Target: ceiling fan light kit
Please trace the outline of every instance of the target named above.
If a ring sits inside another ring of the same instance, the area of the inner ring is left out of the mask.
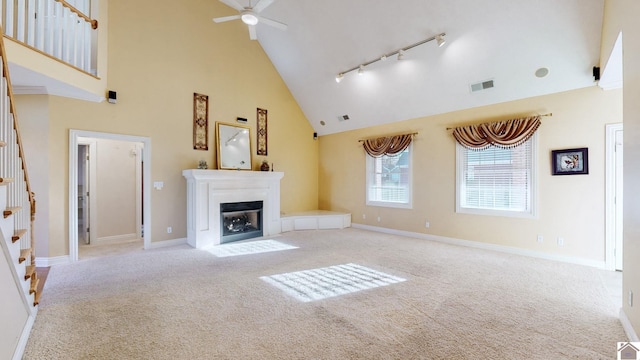
[[[276,0],[260,0],[253,6],[248,6],[244,7],[235,0],[221,0],[219,1],[236,10],[240,13],[237,15],[213,18],[213,21],[217,23],[225,22],[239,19],[249,27],[250,40],[256,40],[257,38],[255,27],[258,23],[262,23],[266,25],[274,27],[281,30],[286,30],[288,26],[285,24],[272,19],[266,18],[259,15],[259,13],[274,2]]]
[[[245,24],[250,25],[256,25],[259,21],[258,17],[251,11],[243,11],[241,17],[241,19]]]
[[[441,33],[399,49],[389,53],[384,54],[370,61],[361,64],[344,71],[340,72],[335,78],[337,83],[340,83],[344,77],[344,75],[350,72],[357,70],[359,75],[362,75],[364,72],[364,67],[372,64],[378,61],[385,61],[388,57],[392,56],[397,55],[397,60],[401,60],[404,58],[406,51],[423,44],[436,40],[439,48],[441,47],[446,43],[445,39],[446,33]]]

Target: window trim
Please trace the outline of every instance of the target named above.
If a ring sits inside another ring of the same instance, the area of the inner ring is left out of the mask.
[[[516,218],[522,218],[537,219],[539,203],[538,194],[538,169],[539,165],[537,132],[527,141],[531,141],[531,182],[530,186],[531,188],[530,198],[531,204],[529,211],[525,212],[508,211],[504,210],[470,208],[461,206],[461,192],[464,169],[464,165],[463,156],[466,149],[456,141],[456,188],[455,205],[456,213],[491,216],[498,216]]]
[[[372,179],[372,173],[371,169],[375,158],[365,152],[366,160],[366,164],[365,169],[366,173],[365,200],[367,206],[385,207],[390,208],[413,209],[412,203],[413,197],[413,141],[407,148],[409,152],[408,183],[408,200],[406,203],[369,200],[369,189]]]

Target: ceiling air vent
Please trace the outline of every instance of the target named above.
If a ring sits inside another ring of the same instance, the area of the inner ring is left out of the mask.
[[[348,115],[345,114],[345,115],[338,116],[338,120],[341,121],[345,121],[350,119]]]
[[[487,80],[478,83],[472,84],[470,85],[471,91],[471,92],[475,92],[484,90],[489,89],[494,87],[494,81],[492,80]]]

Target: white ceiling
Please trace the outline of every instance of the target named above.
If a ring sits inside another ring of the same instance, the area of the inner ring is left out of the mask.
[[[283,31],[258,23],[257,28],[258,40],[282,77],[313,127],[320,136],[364,127],[591,86],[595,85],[591,68],[599,63],[600,45],[604,0],[339,0],[277,0],[260,14],[288,24],[288,31]],[[439,49],[434,41],[407,51],[403,61],[390,58],[367,67],[361,77],[356,72],[348,73],[340,84],[335,81],[336,74],[442,32],[446,33],[447,44]],[[495,88],[471,94],[469,84],[494,79]],[[210,25],[224,31],[244,25],[238,21]],[[533,74],[541,67],[549,68],[550,74],[542,79]],[[235,9],[211,15],[215,17],[238,14]],[[237,0],[242,6],[255,5],[257,0]],[[339,121],[338,117],[346,114],[351,118],[347,121]]]

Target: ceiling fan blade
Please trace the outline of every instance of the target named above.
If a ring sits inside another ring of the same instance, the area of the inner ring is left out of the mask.
[[[268,18],[262,17],[259,16],[259,22],[263,22],[265,24],[276,28],[282,30],[287,30],[288,26],[288,25],[285,24]]]
[[[252,40],[256,40],[257,38],[256,30],[255,25],[248,25],[250,38]]]
[[[234,16],[229,16],[223,17],[213,18],[213,21],[217,23],[219,23],[234,20],[239,19],[242,17],[239,15],[232,15]]]
[[[263,10],[274,2],[276,0],[260,0],[254,7],[253,5],[253,10],[257,13],[261,12]]]
[[[241,11],[245,10],[243,6],[239,4],[236,0],[218,0],[221,2],[232,8],[236,9],[237,11]]]

